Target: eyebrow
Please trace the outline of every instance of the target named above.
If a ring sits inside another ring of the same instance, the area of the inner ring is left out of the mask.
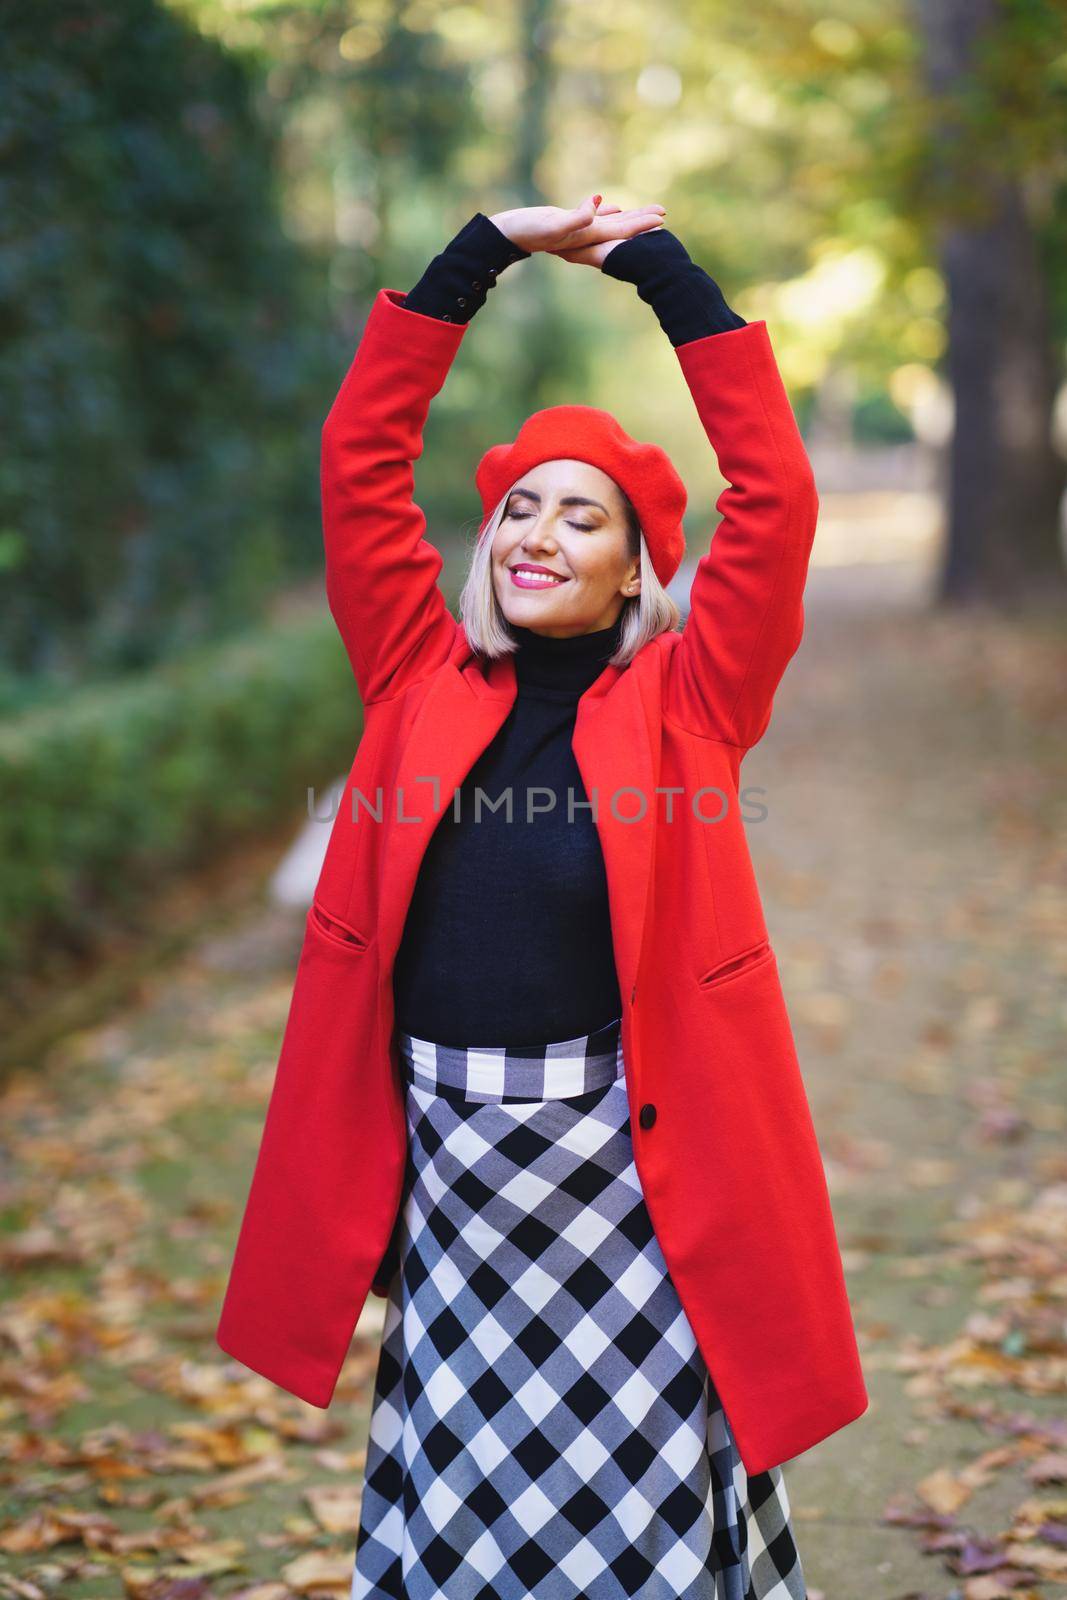
[[[577,496],[562,497],[559,503],[563,506],[592,506],[598,508],[606,515],[610,515],[606,507],[596,500]],[[510,492],[514,495],[520,495],[540,503],[541,499],[540,493],[524,488],[516,488]]]

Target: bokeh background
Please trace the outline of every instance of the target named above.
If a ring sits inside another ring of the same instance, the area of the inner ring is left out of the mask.
[[[744,775],[768,813],[748,830],[826,1164],[872,1400],[869,1413],[786,1468],[811,1600],[988,1600],[1058,1594],[1067,1580],[1067,695],[1064,485],[1067,462],[1067,11],[1056,0],[531,0],[50,0],[0,13],[0,1118],[0,1596],[129,1595],[151,1600],[348,1594],[381,1301],[367,1305],[331,1410],[298,1402],[221,1355],[212,1336],[267,1101],[332,792],[360,740],[361,708],[323,595],[318,436],[379,287],[405,288],[475,210],[578,201],[595,189],[620,206],[651,202],[747,319],[765,318],[814,466],[822,500],[802,643]],[[714,528],[721,479],[667,339],[629,286],[537,256],[508,270],[475,320],[432,415],[416,485],[454,602],[478,515],[473,466],[536,407],[578,399],[670,450],[691,492],[679,602]]]

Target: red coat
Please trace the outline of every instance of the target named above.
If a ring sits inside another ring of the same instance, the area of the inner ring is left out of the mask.
[[[727,484],[716,505],[723,517],[696,573],[685,631],[659,635],[624,669],[607,666],[579,702],[573,745],[604,853],[617,972],[624,1005],[622,1036],[636,1165],[660,1247],[750,1473],[782,1463],[859,1417],[868,1405],[825,1176],[738,804],[739,766],[768,726],[774,692],[803,632],[802,595],[819,506],[812,474],[763,321],[680,345],[676,355]],[[482,671],[437,585],[442,565],[411,492],[426,417],[468,329],[404,309],[399,290],[379,291],[353,361],[322,431],[322,488],[328,598],[365,707],[365,724],[307,920],[273,1090],[216,1337],[221,1349],[305,1401],[328,1407],[359,1316],[394,1236],[405,1169],[407,1127],[393,1031],[392,969],[420,862],[442,809],[506,719],[517,689],[510,657]]]

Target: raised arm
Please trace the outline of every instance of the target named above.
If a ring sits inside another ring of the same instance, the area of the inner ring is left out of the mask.
[[[365,704],[392,697],[448,659],[457,627],[438,586],[443,559],[425,537],[425,516],[413,500],[413,464],[421,454],[423,430],[432,399],[441,389],[470,320],[505,266],[537,251],[633,236],[660,223],[664,208],[657,204],[598,218],[594,196],[574,208],[524,207],[487,216],[478,212],[434,260],[410,294],[383,287],[372,305],[357,352],[322,429],[321,482],[327,595]]]
[[[327,599],[347,650],[364,704],[392,696],[447,659],[457,626],[438,587],[443,557],[425,537],[426,519],[413,497],[413,465],[422,453],[424,428],[431,401],[442,387],[470,320],[503,268],[526,254],[479,212],[434,260],[410,294],[383,287],[372,304],[356,354],[322,429],[321,484]]]
[[[669,335],[726,485],[715,505],[721,516],[707,553],[699,560],[691,591],[691,610],[672,660],[667,692],[667,712],[679,724],[746,750],[759,741],[769,724],[774,693],[803,633],[803,596],[819,502],[810,465],[772,350],[766,322],[747,323],[728,308],[716,283],[692,262],[678,240],[662,228],[614,248],[602,270],[635,283]]]

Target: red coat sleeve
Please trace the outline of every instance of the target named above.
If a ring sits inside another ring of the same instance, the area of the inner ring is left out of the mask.
[[[327,600],[345,645],[364,704],[393,696],[447,660],[457,627],[437,583],[444,560],[425,536],[426,519],[413,497],[413,465],[423,451],[423,430],[432,398],[440,391],[467,327],[414,312],[401,305],[402,291],[383,287],[374,299],[355,356],[322,428],[321,486]]]
[[[803,595],[817,520],[818,500],[812,470],[772,349],[766,323],[759,320],[738,329],[715,333],[676,347],[677,356],[726,485],[715,505],[722,518],[693,578],[690,613],[672,657],[666,710],[680,725],[747,750],[761,738],[769,722],[774,692],[803,635]]]

